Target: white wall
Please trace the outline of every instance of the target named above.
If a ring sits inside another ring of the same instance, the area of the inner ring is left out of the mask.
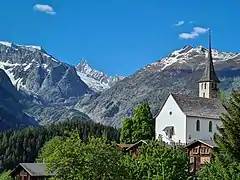
[[[203,97],[208,98],[210,97],[210,83],[208,82],[202,82],[204,83],[199,83],[199,97]],[[205,87],[205,83],[206,85],[206,90]]]
[[[218,97],[218,92],[216,90],[212,90],[212,82],[201,82],[203,83],[199,83],[199,97],[211,98],[215,98]],[[218,85],[216,82],[216,86],[218,87]],[[206,90],[205,87],[205,83],[206,85]]]
[[[194,140],[200,139],[207,140],[211,140],[209,139],[213,138],[214,133],[218,131],[217,130],[216,127],[221,125],[221,123],[220,119],[208,119],[206,118],[190,117],[185,118],[187,119],[187,134],[186,139],[187,137],[187,142],[190,142]],[[200,122],[200,131],[196,131],[196,121],[199,120]],[[209,122],[212,121],[212,132],[209,132]],[[191,136],[191,139],[189,139],[189,136]]]
[[[186,116],[181,110],[177,104],[174,99],[170,94],[162,109],[156,119],[155,130],[156,134],[156,138],[158,138],[160,133],[163,137],[163,140],[167,142],[170,140],[166,139],[166,135],[165,132],[161,131],[167,126],[174,126],[174,131],[175,135],[173,135],[172,140],[176,142],[179,142],[179,139],[181,143],[186,143]],[[172,115],[169,114],[170,110],[172,113]]]

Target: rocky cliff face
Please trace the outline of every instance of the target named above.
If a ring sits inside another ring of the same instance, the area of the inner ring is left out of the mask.
[[[11,81],[16,88],[25,92],[35,97],[43,103],[45,104],[68,105],[76,103],[79,97],[85,94],[93,92],[78,76],[74,67],[67,64],[61,62],[57,60],[50,55],[43,49],[37,46],[29,46],[17,45],[12,43],[6,42],[0,42],[0,68],[4,70],[8,75],[10,77]]]
[[[80,78],[77,74],[75,67],[61,62],[57,60],[46,52],[43,48],[36,46],[31,46],[19,45],[8,42],[0,42],[0,62],[1,78],[8,79],[8,84],[6,80],[2,87],[6,90],[1,94],[8,99],[9,95],[20,101],[7,100],[4,105],[5,110],[7,110],[6,120],[4,120],[5,124],[1,129],[6,129],[11,128],[14,124],[6,124],[13,120],[17,126],[19,118],[14,118],[17,111],[21,114],[17,117],[21,116],[25,124],[43,124],[72,119],[87,120],[91,120],[88,116],[70,107],[74,106],[85,94],[94,94],[95,92],[88,87]],[[31,117],[32,122],[28,122],[29,115]]]
[[[101,71],[99,71],[91,67],[86,60],[82,60],[76,67],[77,73],[84,82],[92,89],[97,92],[102,92],[108,89],[114,85],[117,82],[123,79],[125,78],[122,76],[117,75],[115,76],[109,76],[105,73]]]
[[[20,102],[24,99],[26,98],[26,97],[15,89],[6,73],[2,70],[0,70],[0,131],[4,130],[5,129],[13,129],[26,126],[27,125],[38,125],[38,124],[35,120],[35,119],[29,116],[25,113],[23,111],[23,107]]]
[[[200,78],[205,67],[205,62],[208,51],[207,49],[201,46],[194,48],[190,46],[185,46],[183,49],[177,50],[160,60],[146,66],[130,76],[117,83],[112,87],[104,92],[93,100],[90,98],[89,103],[85,100],[84,102],[80,101],[76,107],[88,115],[94,120],[98,122],[119,127],[123,118],[132,114],[133,109],[140,103],[148,102],[152,109],[153,114],[156,115],[164,100],[170,92],[177,93],[181,93],[193,95],[198,95],[198,81]],[[222,82],[221,85],[221,89],[228,91],[233,82],[239,81],[240,75],[240,53],[230,53],[213,50],[213,57],[216,71]]]

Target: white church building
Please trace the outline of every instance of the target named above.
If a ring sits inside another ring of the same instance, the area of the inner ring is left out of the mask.
[[[198,82],[199,86],[199,97],[189,96],[181,94],[170,94],[166,100],[161,108],[159,113],[156,118],[155,126],[156,140],[160,135],[164,141],[169,143],[173,142],[186,144],[193,141],[198,139],[207,140],[212,140],[215,132],[217,132],[217,126],[221,126],[220,115],[226,111],[221,102],[218,98],[219,96],[219,85],[220,81],[217,76],[215,72],[213,63],[212,58],[210,33],[209,34],[209,46],[208,57],[206,61],[206,67],[202,77]]]

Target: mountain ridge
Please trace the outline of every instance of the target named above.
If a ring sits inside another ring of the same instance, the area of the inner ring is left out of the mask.
[[[78,64],[76,65],[76,69],[78,74],[83,81],[92,89],[98,92],[102,92],[114,85],[117,82],[125,78],[125,77],[118,75],[114,76],[110,76],[103,72],[95,69],[91,67],[87,61],[88,60],[83,60]]]
[[[143,103],[149,103],[152,109],[153,114],[156,115],[164,100],[164,99],[170,92],[198,96],[198,83],[197,83],[201,76],[205,67],[206,57],[208,53],[208,49],[201,46],[194,47],[188,46],[183,47],[183,48],[176,50],[159,60],[145,66],[116,84],[111,88],[107,90],[89,103],[84,102],[83,106],[81,100],[76,106],[76,108],[90,116],[94,120],[101,123],[114,126],[120,127],[122,120],[128,116],[129,112],[132,112],[137,105]],[[240,79],[240,53],[227,53],[216,50],[212,50],[213,57],[216,71],[222,82],[221,87],[222,90],[229,91],[231,84]]]
[[[6,72],[17,91],[24,94],[25,99],[21,99],[21,106],[25,106],[23,112],[34,118],[38,123],[43,125],[49,123],[66,120],[76,119],[93,121],[108,125],[120,127],[122,119],[132,114],[133,110],[139,104],[148,102],[152,109],[153,114],[156,114],[164,99],[169,92],[176,93],[183,93],[193,95],[197,95],[198,81],[203,71],[208,49],[202,46],[193,47],[191,46],[184,46],[183,48],[175,50],[159,60],[149,64],[127,77],[117,76],[110,77],[105,73],[92,68],[85,60],[75,67],[66,63],[60,61],[48,54],[42,47],[36,46],[31,46],[17,45],[13,43],[0,42],[0,68]],[[240,54],[223,52],[216,50],[212,50],[216,70],[222,82],[220,87],[224,90],[228,91],[233,82],[240,79]]]

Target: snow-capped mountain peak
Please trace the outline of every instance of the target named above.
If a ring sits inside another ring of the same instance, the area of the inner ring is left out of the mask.
[[[203,59],[208,57],[208,48],[201,46],[194,47],[187,45],[180,49],[176,50],[171,53],[167,56],[158,61],[153,63],[146,67],[155,66],[157,66],[159,70],[160,71],[172,66],[173,65],[178,64],[178,67],[180,64],[184,64],[189,67],[198,66],[200,62],[196,61],[199,59]],[[213,61],[221,62],[226,61],[240,55],[239,53],[225,52],[223,52],[213,49],[212,50]]]
[[[33,51],[40,51],[46,54],[48,53],[40,46],[30,45],[25,45],[15,44],[11,42],[5,41],[0,41],[0,44],[8,47],[13,48],[16,50],[20,49],[18,48],[23,48]]]
[[[11,47],[13,43],[5,41],[0,41],[0,44],[10,47]]]
[[[87,60],[82,60],[76,67],[77,73],[84,82],[92,89],[98,92],[101,92],[109,88],[115,84],[117,82],[123,79],[125,78],[122,76],[117,75],[115,76],[109,76],[105,73],[101,71],[97,70],[93,68],[88,64]]]

